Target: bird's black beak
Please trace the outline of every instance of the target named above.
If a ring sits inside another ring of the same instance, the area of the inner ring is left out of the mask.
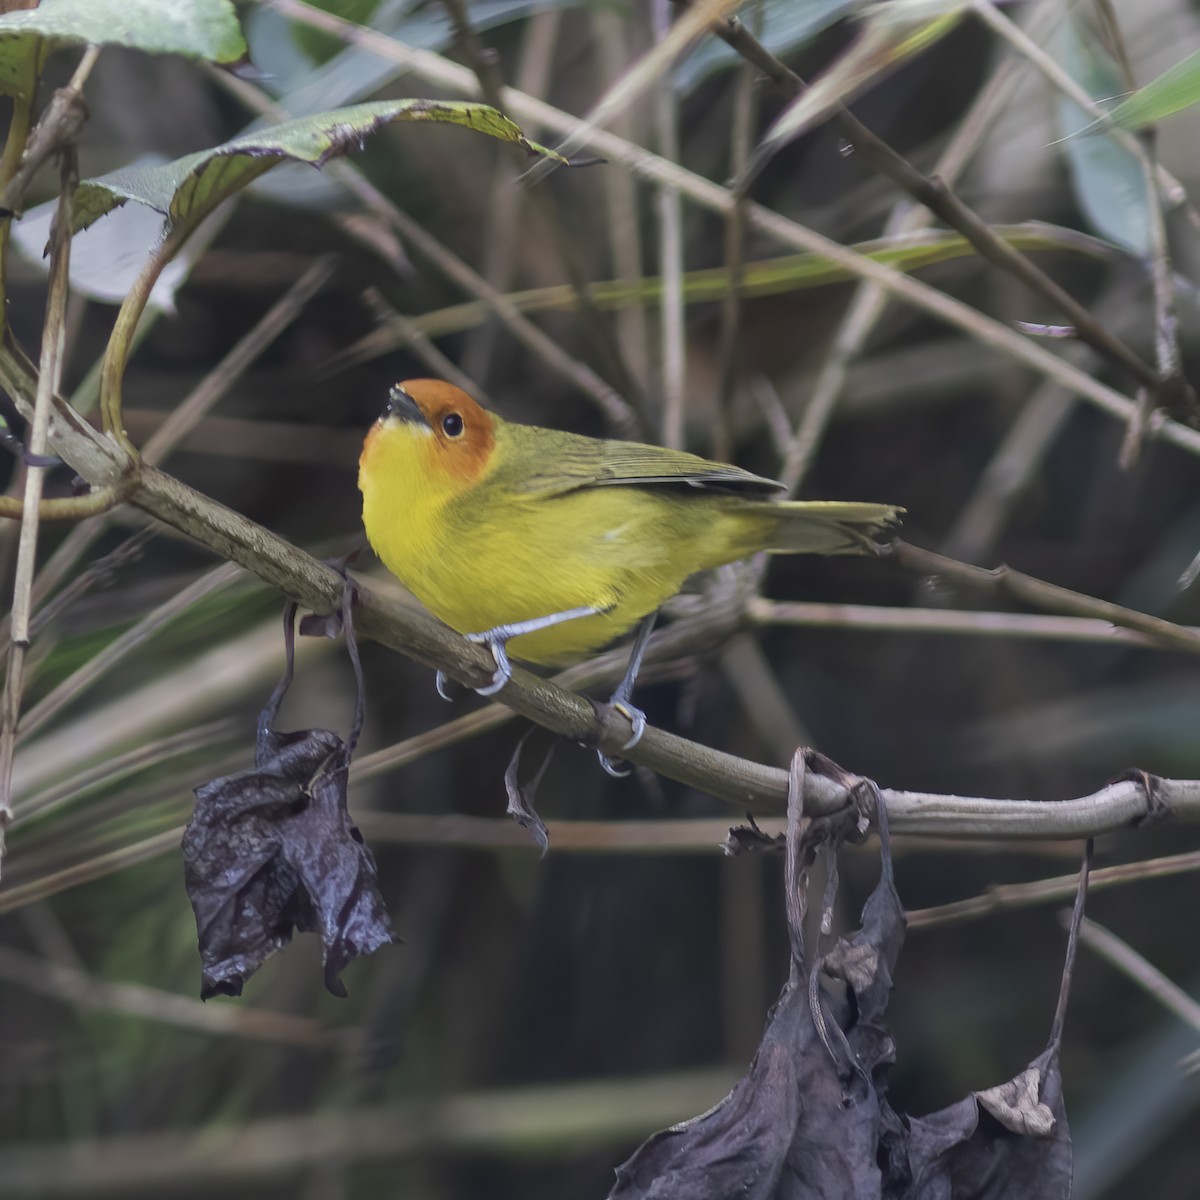
[[[384,408],[383,418],[395,417],[403,421],[418,424],[430,428],[428,421],[412,397],[399,386],[394,386],[390,389],[389,398]]]

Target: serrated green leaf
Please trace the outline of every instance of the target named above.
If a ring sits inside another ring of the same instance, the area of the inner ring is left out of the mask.
[[[42,0],[38,7],[0,15],[0,91],[13,95],[26,90],[30,66],[38,52],[41,39],[68,44],[114,44],[157,54],[173,53],[218,62],[235,62],[247,53],[231,0]]]
[[[252,131],[223,144],[156,167],[122,169],[81,184],[75,197],[74,228],[82,230],[112,209],[131,199],[164,214],[175,228],[200,221],[220,203],[278,164],[284,162],[306,163],[319,167],[331,158],[364,145],[365,139],[382,125],[400,121],[429,121],[459,125],[497,139],[519,145],[529,153],[567,162],[560,155],[526,138],[518,126],[497,110],[479,103],[405,99],[366,103],[300,118],[269,128]]]
[[[1078,207],[1096,232],[1142,256],[1151,253],[1150,205],[1153,201],[1148,192],[1142,166],[1134,155],[1118,143],[1094,121],[1091,115],[1064,96],[1058,102],[1059,123],[1064,139],[1061,144],[1069,166]],[[1096,100],[1103,101],[1123,92],[1123,78],[1115,62],[1076,20],[1065,21],[1061,35],[1061,59],[1068,73]]]
[[[1156,79],[1138,89],[1113,109],[1109,115],[1112,122],[1127,129],[1139,129],[1200,102],[1200,51],[1196,51],[1166,71]]]

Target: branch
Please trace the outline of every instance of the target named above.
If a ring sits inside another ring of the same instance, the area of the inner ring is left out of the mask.
[[[942,905],[906,912],[906,923],[909,930],[927,928],[979,919],[1007,909],[1027,907],[1069,899],[1075,894],[1080,876],[1076,873],[1015,884],[994,884],[980,895]],[[1200,871],[1200,851],[1138,862],[1122,864],[1094,870],[1089,874],[1089,893],[1105,888],[1153,878],[1160,878]]]
[[[948,635],[998,637],[1130,645],[1162,650],[1185,648],[1177,639],[1144,633],[1127,623],[1118,625],[1109,619],[1085,616],[1039,615],[1021,613],[923,608],[908,608],[817,602],[774,601],[753,595],[747,602],[746,615],[753,624]],[[1195,637],[1195,642],[1186,647],[1192,652],[1200,652],[1200,626],[1171,626]],[[985,571],[987,588],[1000,591],[1002,585],[992,571]],[[1131,619],[1146,616],[1127,609]]]
[[[1192,653],[1200,653],[1200,633],[1168,621],[1050,583],[1004,566],[989,570],[965,563],[907,544],[897,539],[884,550],[906,568],[978,589],[1008,594],[1043,610],[1099,620],[1139,632],[1163,644]]]
[[[1138,779],[1119,780],[1091,796],[1060,802],[1027,802],[884,790],[883,797],[896,830],[945,836],[1061,838],[1092,836],[1141,823],[1152,814],[1168,811],[1181,818],[1200,819],[1200,782]],[[195,492],[158,470],[145,468],[133,503],[224,556],[239,563],[314,611],[332,611],[341,595],[342,579],[335,571],[240,515]],[[652,727],[625,756],[639,765],[747,809],[777,813],[785,810],[788,772],[724,753]],[[488,681],[493,667],[489,655],[430,617],[361,582],[357,626],[360,633],[471,686]],[[517,667],[501,698],[509,708],[567,739],[617,754],[630,734],[625,719],[605,709],[602,719],[591,702]],[[848,802],[848,790],[809,772],[804,799],[806,813],[832,812]]]

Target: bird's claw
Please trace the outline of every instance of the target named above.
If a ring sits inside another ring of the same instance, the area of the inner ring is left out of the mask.
[[[609,758],[603,751],[597,749],[597,754],[599,762],[602,768],[606,773],[615,778],[624,778],[629,776],[632,772],[632,768],[628,767],[622,769],[616,766],[614,760]]]
[[[453,697],[447,689],[448,680],[446,675],[443,671],[437,670],[435,680],[435,687],[439,696],[444,700],[448,702],[453,702]]]
[[[628,719],[631,726],[631,737],[622,745],[622,750],[629,750],[638,744],[645,732],[647,725],[647,720],[644,712],[623,699],[617,699],[612,702],[612,707]]]
[[[489,633],[466,634],[466,640],[485,646],[491,651],[496,667],[490,684],[474,689],[479,696],[493,696],[503,689],[512,677],[512,667],[507,655],[504,642]]]
[[[620,713],[631,723],[631,736],[622,746],[622,751],[632,749],[641,740],[647,725],[647,720],[643,711],[621,698],[614,698],[608,706]],[[614,760],[601,750],[597,750],[598,759],[603,770],[614,778],[624,778],[631,774],[632,768],[621,769],[615,764],[621,760]]]

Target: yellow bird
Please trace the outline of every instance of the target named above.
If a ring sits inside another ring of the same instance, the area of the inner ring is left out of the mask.
[[[493,681],[481,694],[497,692],[512,674],[506,651],[527,662],[558,664],[581,658],[605,646],[645,619],[626,677],[611,701],[629,716],[637,741],[645,718],[627,702],[655,613],[693,574],[763,552],[835,555],[873,553],[873,536],[895,520],[902,509],[877,503],[779,501],[783,485],[738,468],[663,447],[595,438],[505,421],[444,380],[420,379],[398,384],[365,440],[358,471],[366,533],[379,558],[430,611],[453,629],[490,648],[497,665]]]

